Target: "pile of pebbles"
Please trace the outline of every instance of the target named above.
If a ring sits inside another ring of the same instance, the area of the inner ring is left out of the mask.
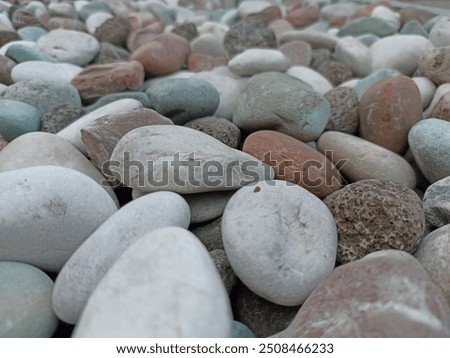
[[[251,1],[224,0],[50,1],[4,0],[0,2],[0,320],[0,337],[450,337],[450,18],[420,7],[395,7],[387,1],[372,2],[319,0]]]

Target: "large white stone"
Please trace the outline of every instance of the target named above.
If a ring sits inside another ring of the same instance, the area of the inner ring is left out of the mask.
[[[256,180],[273,177],[273,170],[262,162],[250,155],[230,147],[202,132],[187,127],[173,126],[168,130],[165,125],[152,125],[135,129],[125,135],[116,146],[111,156],[111,162],[110,169],[117,180],[134,189],[146,192],[151,192],[165,190],[185,194],[227,190],[233,190]]]
[[[191,338],[229,338],[232,318],[228,295],[218,272],[206,249],[197,237],[185,229],[170,227],[154,231],[141,238],[120,257],[104,277],[93,293],[75,329],[74,337]]]
[[[337,245],[337,230],[332,214],[322,201],[306,190],[296,185],[277,180],[249,185],[237,191],[227,204],[222,220],[222,235],[224,247],[233,270],[246,286],[261,297],[280,305],[293,306],[303,303],[321,279],[327,276],[333,269],[335,265]]]
[[[69,85],[75,76],[82,71],[82,67],[66,63],[54,63],[42,61],[25,61],[14,66],[11,72],[11,76],[14,82],[18,82],[28,80],[35,80],[41,82],[55,82],[61,84],[65,84]]]
[[[118,206],[118,200],[114,191],[103,175],[100,172],[83,154],[67,141],[53,134],[44,132],[32,132],[20,136],[9,143],[0,153],[0,172],[2,172],[30,167],[51,165],[64,167],[76,170],[90,177],[105,189]]]
[[[58,320],[52,309],[51,300],[51,295],[53,287],[53,281],[42,271],[30,265],[18,262],[12,262],[2,261],[0,265],[0,338],[50,338],[53,334],[58,324]]]
[[[411,76],[419,65],[418,63],[420,55],[425,51],[433,47],[432,43],[427,39],[418,35],[397,35],[393,36],[389,36],[376,41],[370,48],[372,56],[372,64],[373,70],[382,69],[393,69],[398,71],[405,75]]]
[[[81,138],[81,129],[91,125],[99,118],[105,116],[114,114],[127,113],[143,107],[142,103],[140,101],[133,99],[123,99],[108,104],[93,111],[80,118],[56,134],[71,143],[73,145],[84,154],[86,155],[86,151]]]
[[[1,229],[0,242],[0,261],[18,261],[31,264],[44,270],[55,272],[59,271],[76,249],[109,217],[117,210],[116,205],[109,195],[93,180],[80,172],[66,168],[54,166],[39,166],[0,173],[0,180],[2,187],[0,194],[0,225]]]
[[[36,43],[36,47],[35,48],[48,56],[57,62],[61,62],[70,63],[75,65],[84,66],[93,60],[100,50],[100,45],[97,39],[92,35],[78,31],[62,29],[55,29],[40,37]]]
[[[308,84],[317,92],[321,94],[324,94],[331,90],[333,87],[329,80],[316,71],[305,66],[291,66],[285,73],[300,80]]]
[[[369,48],[357,39],[349,36],[339,39],[336,45],[335,49],[336,59],[341,63],[347,66],[351,69],[355,76],[363,77],[369,75],[372,69],[372,56]]]
[[[440,19],[436,23],[432,28],[429,34],[429,39],[431,43],[432,43],[434,47],[443,47],[450,46],[450,18],[445,16]]]
[[[246,77],[265,72],[284,72],[289,68],[290,62],[284,54],[278,50],[266,49],[248,49],[234,57],[228,64],[230,71],[242,77]]]
[[[168,226],[176,226],[187,228],[190,222],[190,211],[186,202],[180,195],[169,192],[160,192],[146,195],[127,204],[108,219],[84,242],[70,258],[60,272],[56,280],[53,295],[53,306],[56,313],[61,320],[71,324],[75,324],[94,289],[121,254],[140,238],[151,231]]]

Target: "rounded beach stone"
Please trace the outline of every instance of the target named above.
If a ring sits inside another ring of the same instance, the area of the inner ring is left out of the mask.
[[[4,99],[0,99],[0,135],[7,141],[11,141],[20,136],[26,133],[38,131],[40,127],[41,112],[33,106],[19,101]]]
[[[419,59],[419,69],[421,74],[426,77],[433,81],[437,85],[439,85],[450,82],[450,45],[445,47],[433,48],[427,50],[422,53]]]
[[[44,61],[51,62],[51,60],[45,55],[39,51],[33,48],[24,45],[18,44],[14,44],[16,45],[9,46],[6,52],[5,51],[5,56],[10,58],[17,63],[20,63],[30,61]]]
[[[450,175],[450,122],[438,119],[430,118],[418,122],[410,131],[408,137],[409,144],[416,162],[426,179],[431,183],[433,183]]]
[[[142,63],[147,76],[157,76],[166,75],[180,70],[187,60],[190,50],[189,42],[185,39],[177,35],[170,33],[164,33],[156,37],[151,41],[141,46],[131,53],[129,60],[135,60]]]
[[[202,224],[191,228],[190,227],[190,231],[198,237],[203,244],[204,244],[208,251],[212,251],[218,249],[224,249],[222,240],[221,229],[221,222],[222,218],[220,217],[210,222]]]
[[[338,40],[335,36],[325,33],[317,31],[311,30],[294,30],[292,31],[288,31],[284,33],[279,37],[279,41],[280,45],[293,41],[303,41],[309,43],[313,49],[323,49],[334,50]]]
[[[450,176],[442,179],[429,186],[425,192],[423,199],[423,206],[427,223],[435,227],[439,227],[450,224]]]
[[[450,225],[445,225],[436,230],[433,231],[422,239],[417,250],[415,251],[414,256],[422,265],[428,273],[433,281],[440,287],[445,298],[450,307],[450,265],[448,261],[448,258],[450,254]]]
[[[263,161],[274,169],[276,179],[289,181],[298,185],[306,189],[315,195],[322,198],[341,188],[342,184],[342,180],[338,171],[331,162],[321,153],[312,148],[308,145],[292,137],[278,132],[265,130],[256,132],[247,137],[243,146],[243,151],[250,154]]]
[[[275,130],[292,136],[304,142],[312,141],[318,138],[325,128],[330,116],[330,106],[327,100],[320,94],[311,90],[311,87],[304,82],[285,74],[279,73],[265,73],[254,76],[241,92],[234,109],[233,121],[241,130],[252,131],[264,129]]]
[[[307,42],[301,41],[291,41],[279,47],[279,51],[283,53],[290,62],[291,67],[297,65],[303,66],[307,66],[311,63],[312,51],[311,46]]]
[[[427,114],[428,119],[429,118],[435,118],[450,121],[450,92],[447,92],[442,95],[439,100],[435,103],[431,109]]]
[[[128,62],[118,62],[110,64],[91,65],[85,68],[74,77],[71,83],[79,92],[83,101],[90,100],[108,94],[128,90],[139,90],[143,83],[145,75],[143,66],[140,62],[134,61]]]
[[[108,219],[90,235],[87,239],[74,253],[66,263],[60,272],[56,280],[52,300],[54,309],[59,318],[65,322],[75,324],[78,320],[90,296],[98,284],[114,263],[121,255],[125,251],[140,238],[151,231],[170,226],[188,228],[190,220],[190,212],[189,207],[185,200],[177,194],[169,192],[160,192],[147,195],[141,198],[134,200],[123,207]]]
[[[358,110],[359,106],[359,102],[354,89],[346,87],[338,87],[332,89],[324,95],[330,104],[330,112],[331,112],[329,121],[326,127],[326,130],[334,130],[352,134],[356,133],[359,127],[359,114]]]
[[[55,63],[40,61],[28,61],[16,65],[11,72],[11,77],[15,83],[29,80],[41,82],[41,83],[50,82],[56,83],[60,85],[69,85],[75,76],[81,72],[82,68],[78,66],[66,63]]]
[[[85,24],[79,20],[75,19],[71,19],[60,17],[53,17],[49,19],[47,26],[49,31],[60,29],[74,31],[78,31],[83,33],[87,32],[87,30]]]
[[[304,6],[294,9],[286,14],[286,20],[289,21],[294,28],[301,28],[311,24],[318,20],[320,15],[320,10],[318,6],[314,5],[310,5],[308,6]]]
[[[317,143],[318,150],[327,156],[344,175],[347,178],[354,182],[366,179],[385,179],[393,181],[412,189],[416,187],[416,178],[414,170],[408,162],[400,156],[393,152],[384,148],[353,135],[335,131],[327,131],[321,135]]]
[[[40,131],[47,132],[55,134],[60,131],[73,122],[83,116],[87,112],[82,107],[70,104],[62,104],[62,105],[55,107],[44,114],[41,119],[41,124]]]
[[[47,55],[56,62],[63,62],[83,66],[92,61],[98,53],[100,49],[100,44],[94,36],[78,31],[59,29],[55,29],[39,38],[36,43],[36,49]]]
[[[349,67],[344,64],[335,61],[329,60],[331,61],[326,61],[321,64],[317,69],[319,73],[323,75],[327,79],[328,79],[333,86],[337,86],[344,82],[353,79],[352,71]]]
[[[346,65],[353,71],[354,75],[359,77],[366,76],[370,74],[372,70],[372,55],[368,47],[364,45],[361,41],[353,37],[348,36],[343,38],[339,39],[336,45],[335,50],[336,60]]]
[[[408,134],[410,130],[416,123],[422,119],[422,109],[420,93],[413,80],[405,76],[397,76],[399,77],[388,78],[375,83],[371,88],[366,91],[359,104],[360,132],[362,138],[386,148],[396,153],[401,154],[405,152],[408,146]]]
[[[175,26],[171,32],[182,37],[191,42],[193,40],[198,37],[198,32],[195,23],[190,22],[186,22]]]
[[[117,62],[123,62],[128,60],[130,53],[125,49],[121,47],[116,46],[106,42],[102,42],[100,45],[100,49],[98,54],[95,59],[94,63],[99,64],[107,64]]]
[[[204,117],[202,118],[195,119],[185,124],[184,126],[195,129],[199,131],[203,132],[211,136],[232,148],[236,148],[240,145],[241,137],[241,131],[236,125],[229,121],[223,118],[211,117]]]
[[[51,303],[51,295],[53,287],[53,282],[44,272],[30,265],[23,263],[2,261],[0,264],[0,300],[2,304],[0,308],[0,336],[3,338],[50,338],[56,330],[58,324],[58,320],[53,311]]]
[[[386,180],[370,179],[351,184],[325,198],[324,202],[331,211],[336,222],[338,233],[338,248],[337,259],[342,264],[357,260],[375,251],[390,249],[397,249],[412,253],[416,250],[425,228],[425,218],[420,199],[414,191],[399,184]]]
[[[445,299],[440,289],[431,279],[421,264],[408,253],[394,250],[385,250],[368,255],[360,260],[339,267],[319,284],[302,307],[288,328],[276,336],[281,338],[330,337],[400,338],[413,337],[450,337],[450,312]]]
[[[101,25],[96,28],[95,32],[95,36],[99,42],[107,42],[117,46],[124,47],[126,46],[126,42],[131,29],[129,22],[125,19],[118,17],[114,17],[106,20]]]
[[[264,72],[284,72],[290,67],[290,63],[283,53],[277,50],[267,49],[248,49],[243,52],[235,56],[228,64],[229,69],[235,74],[242,77],[250,76]]]
[[[218,37],[212,34],[208,33],[200,36],[191,42],[190,46],[191,50],[191,53],[197,53],[206,54],[212,56],[225,56],[226,52],[223,44]]]
[[[213,220],[221,216],[229,200],[234,193],[234,191],[216,191],[218,192],[213,192],[192,194],[188,194],[183,196],[190,208],[191,212],[191,224],[196,224]]]
[[[7,57],[2,55],[0,55],[0,83],[8,86],[13,84],[15,81],[13,80],[11,75],[12,71],[16,65],[14,61]]]
[[[140,47],[154,40],[156,37],[164,32],[165,27],[163,23],[158,21],[148,26],[134,30],[128,36],[126,48],[132,52],[136,50]]]
[[[304,66],[291,66],[286,72],[286,74],[298,79],[308,84],[318,93],[322,95],[331,90],[333,86],[328,79],[318,72],[308,67]]]
[[[377,41],[369,48],[372,56],[372,67],[374,70],[381,69],[393,69],[398,71],[407,76],[412,75],[419,65],[419,58],[421,54],[433,47],[432,43],[427,39],[421,36],[415,35],[397,35],[384,38]]]
[[[222,236],[225,250],[233,269],[244,284],[258,295],[274,303],[289,306],[294,306],[303,303],[319,281],[330,273],[335,266],[337,233],[333,217],[322,201],[301,187],[277,180],[247,185],[236,192],[227,204],[222,220]]]
[[[382,69],[374,71],[369,75],[362,79],[357,82],[355,86],[355,90],[359,100],[362,98],[366,91],[370,89],[374,84],[386,78],[401,76],[401,73],[395,70],[389,69]]]
[[[213,85],[203,80],[189,78],[187,79],[171,79],[152,85],[146,92],[150,100],[152,107],[159,113],[169,118],[176,124],[182,125],[193,119],[212,115],[218,107],[220,100],[220,95]]]
[[[151,192],[165,190],[186,194],[237,189],[256,180],[270,179],[274,175],[272,169],[248,154],[232,148],[204,133],[187,127],[175,126],[154,125],[135,129],[124,136],[116,146],[112,154],[110,168],[117,180],[134,189],[146,192]]]
[[[209,253],[214,262],[221,277],[228,294],[230,295],[238,280],[236,275],[232,269],[226,254],[223,249],[219,249],[209,252]]]
[[[248,327],[242,323],[238,321],[233,321],[232,324],[232,332],[231,337],[234,338],[255,338],[255,336],[251,330]]]
[[[434,47],[444,47],[450,45],[450,39],[449,41],[450,33],[450,18],[446,17],[442,17],[442,18],[438,20],[431,30],[428,37],[430,41]]]
[[[91,112],[113,102],[123,99],[133,99],[137,100],[142,103],[143,107],[147,107],[147,108],[151,106],[149,99],[145,92],[139,91],[124,91],[122,92],[115,92],[99,97],[95,102],[90,105],[86,106],[85,108],[87,112]]]
[[[0,173],[0,176],[4,190],[0,194],[0,210],[4,223],[0,243],[2,247],[0,254],[0,260],[18,261],[31,264],[44,270],[54,272],[58,272],[73,253],[93,231],[117,210],[117,206],[108,194],[94,180],[79,172],[71,169],[55,166],[37,166]]]
[[[432,81],[425,77],[414,77],[412,79],[418,87],[421,98],[422,108],[425,109],[429,106],[431,102],[436,91],[436,87],[434,83]],[[449,118],[450,120],[450,115]]]
[[[48,31],[41,27],[35,26],[29,26],[19,29],[17,32],[21,39],[27,41],[36,41],[42,36],[49,32]]]
[[[265,26],[260,22],[241,22],[230,28],[230,30],[225,34],[224,41],[224,46],[230,59],[238,54],[243,52],[247,49],[254,48],[277,48],[277,40],[273,31],[269,28]]]
[[[89,300],[75,329],[74,337],[159,337],[173,338],[230,337],[232,315],[228,296],[219,274],[208,252],[193,234],[181,228],[170,227],[156,230],[145,235],[120,256],[98,285]],[[176,318],[168,319],[167,312],[176,312]],[[177,294],[172,294],[175,289]]]
[[[404,24],[399,32],[399,34],[406,35],[417,35],[421,36],[425,38],[428,38],[429,34],[428,33],[420,23],[419,21],[415,20],[410,20],[405,23]]]
[[[392,35],[397,32],[399,24],[393,21],[383,19],[374,17],[361,17],[363,18],[358,18],[341,27],[336,36],[342,37],[349,36],[357,36],[367,34],[372,34],[379,37],[383,37],[387,36]]]

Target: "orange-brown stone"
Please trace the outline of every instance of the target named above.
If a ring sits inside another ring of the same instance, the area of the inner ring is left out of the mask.
[[[127,41],[127,48],[132,52],[139,48],[141,46],[155,39],[156,37],[164,32],[164,24],[161,22],[156,22],[144,28],[140,28],[133,31],[129,34]]]
[[[301,28],[311,24],[319,19],[320,15],[320,9],[316,6],[310,5],[306,6],[297,8],[292,11],[287,13],[286,20],[290,22],[294,28]]]

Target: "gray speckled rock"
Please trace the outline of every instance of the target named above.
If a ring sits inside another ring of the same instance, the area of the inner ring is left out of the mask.
[[[66,168],[54,166],[39,166],[5,172],[0,174],[3,189],[0,194],[0,206],[2,234],[0,238],[0,260],[20,261],[34,265],[44,270],[58,272],[73,253],[93,231],[118,209],[109,195],[93,180],[80,172]]]
[[[233,190],[256,180],[273,177],[273,170],[257,159],[245,153],[229,147],[208,135],[187,127],[177,126],[154,125],[135,129],[123,136],[115,148],[111,157],[111,163],[109,168],[117,180],[134,189],[146,192],[151,192],[164,190],[187,194],[216,191]]]
[[[430,118],[418,122],[410,131],[408,137],[408,142],[417,164],[427,180],[431,183],[435,182],[450,175],[450,122],[438,119]]]
[[[203,117],[191,121],[185,124],[186,127],[192,128],[207,134],[211,136],[232,148],[237,148],[240,144],[241,136],[241,132],[237,126],[233,123],[223,118],[211,117]]]
[[[62,104],[48,111],[42,116],[41,123],[41,131],[55,134],[86,114],[86,110],[82,107],[71,104]]]
[[[440,227],[445,225],[450,224],[450,176],[442,179],[429,186],[425,192],[423,199],[423,205],[427,223],[436,227]]]
[[[141,237],[151,231],[164,227],[171,226],[188,227],[190,220],[190,211],[186,202],[178,194],[167,192],[160,192],[144,196],[127,204],[108,219],[82,244],[66,263],[58,275],[53,293],[53,308],[60,319],[71,324],[75,324],[94,289],[121,254]]]
[[[39,110],[32,106],[22,102],[13,100],[0,99],[0,134],[5,140],[10,141],[26,133],[38,131],[40,126],[41,113]]]
[[[225,251],[221,249],[217,249],[209,252],[218,270],[228,294],[232,294],[231,293],[238,280],[236,275],[231,267]]]
[[[209,221],[218,218],[222,215],[227,203],[234,193],[234,191],[223,191],[221,192],[213,192],[193,194],[184,195],[183,197],[187,202],[191,210],[191,224],[195,224]]]
[[[359,118],[358,107],[359,103],[358,98],[354,89],[345,87],[338,87],[332,89],[324,95],[330,104],[330,112],[331,112],[329,121],[326,127],[327,130],[333,130],[353,134],[357,132],[359,125]]]
[[[338,249],[337,258],[340,263],[347,263],[361,258],[373,252],[388,249],[402,250],[411,253],[415,251],[423,234],[425,226],[425,218],[420,199],[414,191],[403,186],[387,180],[373,180],[364,180],[348,185],[342,189],[329,195],[324,201],[332,213],[336,222],[338,233]]]
[[[51,294],[53,287],[53,282],[45,273],[30,265],[22,263],[2,261],[0,264],[0,302],[2,303],[0,307],[0,337],[5,338],[50,338],[56,329],[58,321],[52,309],[51,302]]]
[[[208,223],[192,228],[191,230],[201,241],[204,244],[208,251],[212,251],[218,249],[223,249],[222,235],[221,230],[221,224],[222,216]]]
[[[333,270],[336,257],[337,233],[333,217],[321,200],[301,187],[277,180],[249,185],[239,190],[228,202],[222,220],[222,234],[224,246],[232,267],[243,283],[258,295],[274,303],[290,306],[299,305],[307,298],[319,281]]]
[[[132,246],[117,260],[98,285],[90,298],[76,327],[73,337],[134,337],[173,338],[230,337],[232,315],[228,296],[219,274],[208,252],[194,235],[185,229],[170,227],[157,230],[144,236]]]
[[[242,91],[235,106],[233,117],[233,123],[243,130],[250,131],[265,129],[275,130],[292,136],[304,142],[315,140],[323,132],[329,119],[330,113],[330,106],[327,100],[321,95],[313,91],[309,85],[288,75],[279,73],[264,73],[253,77]]]
[[[433,281],[440,287],[450,307],[450,263],[448,259],[450,255],[450,225],[445,225],[436,230],[433,231],[423,238],[414,254],[415,257],[422,265],[429,274]]]
[[[171,119],[176,124],[182,125],[193,119],[212,115],[218,107],[220,100],[220,96],[217,90],[208,82],[202,80],[187,78],[189,79],[170,79],[153,85],[147,90],[147,94],[150,100],[152,108],[161,114]]]
[[[372,34],[376,36],[381,37],[391,35],[397,32],[398,28],[398,24],[394,22],[387,20],[379,18],[373,17],[362,17],[354,20],[340,28],[339,33],[338,31],[337,36],[341,37],[350,36],[356,36],[366,34]]]
[[[450,66],[449,62],[450,54],[450,45],[445,47],[432,48],[427,50],[422,53],[419,59],[419,67],[420,73],[431,80],[437,85],[439,85],[450,82]]]

